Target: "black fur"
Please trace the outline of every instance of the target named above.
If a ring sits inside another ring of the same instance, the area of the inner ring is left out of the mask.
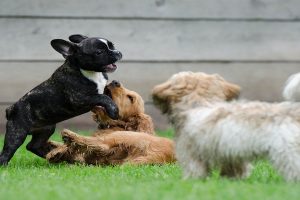
[[[104,77],[107,79],[107,72],[113,72],[116,68],[115,62],[121,59],[122,55],[119,51],[115,50],[112,43],[101,38],[89,38],[85,36],[77,35],[69,36],[70,42],[60,39],[51,40],[52,47],[66,58],[65,63],[55,71],[51,77],[36,87],[26,94],[18,101],[6,110],[6,116],[7,120],[5,140],[3,149],[0,155],[0,165],[4,165],[8,163],[16,151],[23,142],[28,134],[32,134],[32,139],[27,146],[27,149],[39,156],[44,157],[53,148],[51,144],[48,140],[55,130],[55,124],[62,121],[87,112],[96,106],[103,106],[112,119],[117,119],[118,115],[118,108],[111,98],[103,94],[98,94],[97,85],[92,81],[84,76],[81,72],[82,69],[91,71],[102,72]]]

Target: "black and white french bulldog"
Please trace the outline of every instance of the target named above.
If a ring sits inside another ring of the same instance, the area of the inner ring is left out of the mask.
[[[0,155],[0,165],[6,165],[10,160],[18,148],[22,145],[28,134],[32,134],[32,139],[26,147],[30,151],[43,158],[54,146],[48,140],[55,130],[56,123],[80,115],[89,111],[96,106],[100,106],[104,108],[109,116],[113,119],[118,119],[118,108],[109,96],[102,94],[108,78],[106,73],[115,71],[117,66],[114,64],[122,58],[121,52],[115,49],[113,43],[103,38],[95,37],[88,37],[80,35],[72,35],[68,38],[71,42],[60,39],[55,39],[51,41],[51,45],[55,50],[63,55],[65,59],[65,63],[54,72],[50,78],[39,85],[26,94],[14,104],[6,109],[6,116],[7,120],[5,140],[3,149]]]

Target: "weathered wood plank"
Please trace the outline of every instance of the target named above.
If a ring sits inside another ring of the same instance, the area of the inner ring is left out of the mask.
[[[133,20],[81,20],[67,19],[63,20],[57,19],[1,19],[0,20],[0,27],[6,27],[0,29],[1,38],[0,43],[1,54],[0,59],[15,60],[15,59],[36,60],[61,59],[60,55],[52,49],[49,43],[52,38],[67,38],[68,35],[74,33],[81,33],[93,36],[101,36],[106,37],[115,42],[117,48],[123,52],[125,60],[143,61],[148,60],[162,61],[171,60],[250,60],[269,60],[273,61],[292,60],[299,60],[300,50],[300,22],[287,23],[281,22],[222,22],[200,21],[157,21],[149,20],[145,21]]]
[[[56,16],[89,17],[116,17],[120,18],[124,17],[157,18],[193,18],[191,19],[205,18],[220,19],[218,18],[237,19],[298,19],[300,15],[300,2],[297,0],[236,0],[209,0],[205,1],[193,0],[177,1],[179,0],[149,0],[145,1],[135,0],[116,0],[112,1],[102,0],[91,0],[83,3],[81,0],[74,0],[70,1],[66,0],[53,0],[49,1],[45,0],[0,0],[0,15],[19,16]]]
[[[202,71],[208,73],[218,73],[230,81],[239,84],[242,88],[242,98],[270,101],[278,101],[282,100],[281,91],[285,82],[289,75],[300,71],[299,63],[120,63],[118,69],[115,73],[109,74],[110,80],[116,79],[120,81],[128,88],[140,93],[147,103],[151,101],[150,95],[152,87],[168,79],[171,75],[180,71]],[[5,62],[0,62],[0,102],[14,102],[35,86],[48,78],[62,62],[50,62],[52,63],[42,62],[33,63],[27,62],[23,63]]]
[[[67,128],[73,130],[87,130],[92,131],[96,129],[97,125],[92,119],[91,117],[91,113],[87,113],[85,114],[66,121],[62,122],[57,125],[57,130],[64,129],[62,128]],[[152,117],[154,125],[156,130],[163,130],[167,129],[171,127],[168,122],[166,117],[162,115],[161,114],[159,110],[155,108],[152,104],[148,104],[146,105],[145,106],[145,112],[149,114]],[[5,110],[8,105],[0,105],[0,135],[5,132],[5,126],[6,122],[5,115]]]

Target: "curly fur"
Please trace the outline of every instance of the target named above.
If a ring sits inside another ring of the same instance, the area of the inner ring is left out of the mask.
[[[165,138],[156,136],[141,132],[123,131],[117,131],[95,137],[91,136],[81,136],[69,130],[63,130],[61,134],[65,145],[67,148],[58,147],[57,149],[52,151],[47,155],[47,159],[53,162],[57,162],[66,161],[70,163],[78,162],[81,163],[95,165],[120,165],[125,163],[138,165],[145,164],[163,164],[175,162],[174,148],[174,144],[172,140]]]
[[[153,98],[155,103],[163,112],[167,114],[170,120],[174,124],[176,131],[176,135],[175,139],[176,147],[176,156],[184,172],[184,177],[204,178],[210,173],[213,168],[219,168],[222,176],[239,178],[246,177],[250,174],[251,168],[251,161],[258,158],[264,158],[268,159],[283,177],[289,181],[300,181],[300,104],[291,102],[273,103],[260,102],[230,101],[238,97],[240,90],[239,86],[228,82],[218,75],[210,75],[202,73],[182,72],[173,76],[164,83],[157,86],[153,89]]]
[[[47,154],[46,158],[51,162],[56,163],[65,161],[69,163],[79,162],[80,163],[96,165],[119,165],[124,163],[135,164],[161,164],[175,162],[174,145],[172,140],[165,138],[154,136],[153,122],[150,116],[144,114],[144,103],[140,95],[119,85],[111,84],[107,86],[106,91],[118,106],[120,116],[119,120],[111,120],[102,109],[98,107],[94,109],[93,119],[99,123],[99,129],[94,133],[92,137],[81,136],[69,130],[65,130],[61,133],[65,144],[62,144]]]
[[[95,113],[92,115],[94,120],[99,124],[99,130],[93,134],[95,136],[100,135],[106,133],[110,133],[114,131],[129,131],[144,132],[150,134],[155,134],[154,130],[154,126],[152,120],[150,116],[144,113],[144,102],[141,96],[137,93],[133,91],[127,89],[118,83],[117,86],[113,84],[110,84],[106,87],[105,92],[108,93],[119,108],[119,120],[114,120],[108,117],[104,110],[96,106],[92,111]]]

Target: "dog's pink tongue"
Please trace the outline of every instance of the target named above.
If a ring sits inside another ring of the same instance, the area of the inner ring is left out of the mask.
[[[117,68],[116,64],[112,63],[114,64],[110,64],[106,66],[108,68],[109,72],[112,72],[116,70]]]

